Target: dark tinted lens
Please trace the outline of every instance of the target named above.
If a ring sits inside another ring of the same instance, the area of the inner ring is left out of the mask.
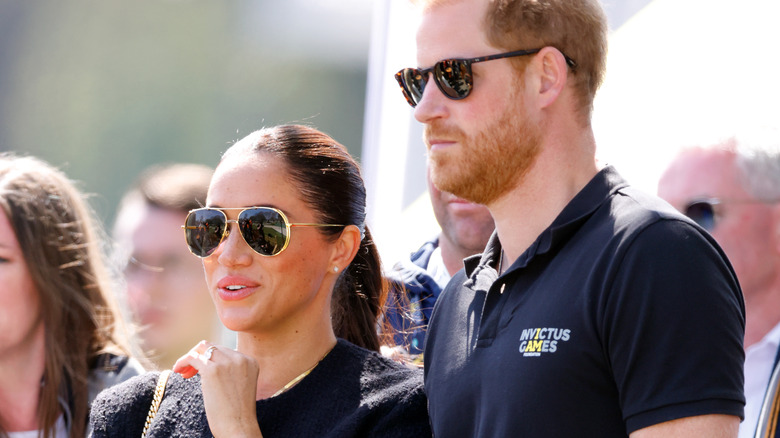
[[[220,244],[224,234],[226,226],[226,219],[223,213],[219,210],[205,209],[201,209],[190,212],[185,221],[185,239],[192,253],[200,257],[208,257]]]
[[[435,78],[442,92],[449,97],[453,99],[463,99],[470,93],[473,83],[469,64],[465,61],[459,60],[444,60],[436,64],[434,72]]]
[[[412,68],[407,68],[399,71],[399,80],[407,98],[413,106],[417,105],[421,99],[427,82],[427,74],[425,74],[420,70]]]
[[[286,247],[287,239],[287,228],[284,219],[279,213],[274,210],[265,208],[254,208],[245,210],[239,215],[238,224],[241,232],[246,242],[252,249],[260,254],[268,256],[274,255],[280,252]]]
[[[708,231],[713,231],[715,224],[715,220],[713,206],[710,202],[696,202],[689,204],[685,211],[685,215],[687,216]]]

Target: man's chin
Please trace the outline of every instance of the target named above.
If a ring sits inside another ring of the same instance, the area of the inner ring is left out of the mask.
[[[438,182],[432,179],[434,183],[439,190],[448,192],[460,199],[466,202],[480,204],[479,200],[475,198],[472,189],[476,179],[458,175],[450,175],[447,177],[442,179]],[[474,204],[462,204],[465,206],[470,206]]]
[[[443,165],[439,160],[431,160],[429,164],[430,168],[430,177],[431,181],[438,190],[450,193],[458,197],[462,197],[460,195],[452,191],[454,178],[453,173],[456,170],[448,166]]]

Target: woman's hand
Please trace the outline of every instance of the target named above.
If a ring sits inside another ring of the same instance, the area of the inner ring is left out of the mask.
[[[254,359],[227,347],[213,345],[205,341],[201,341],[187,354],[178,359],[172,369],[186,378],[190,378],[199,373],[201,377],[201,384],[206,414],[211,432],[216,438],[229,437],[262,437],[257,420],[256,411],[256,392],[259,369]]]

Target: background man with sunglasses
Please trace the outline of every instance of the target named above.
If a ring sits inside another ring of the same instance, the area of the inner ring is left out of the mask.
[[[612,167],[601,167],[595,160],[595,142],[590,123],[593,98],[604,74],[607,33],[606,19],[598,0],[421,0],[422,18],[417,35],[418,68],[404,69],[396,76],[417,120],[424,124],[432,180],[439,189],[488,206],[497,227],[483,254],[470,258],[438,298],[429,327],[425,349],[425,384],[435,436],[626,437],[735,437],[743,411],[744,303],[733,271],[712,237],[660,199],[632,190]]]
[[[740,426],[740,437],[753,437],[761,406],[780,343],[780,206],[780,131],[766,128],[757,128],[707,144],[682,150],[669,165],[659,181],[658,194],[711,233],[724,250],[733,266],[742,288],[746,309],[746,325],[744,345],[746,349],[745,372],[745,420]]]

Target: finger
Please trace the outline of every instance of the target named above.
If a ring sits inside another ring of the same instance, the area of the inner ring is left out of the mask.
[[[197,374],[200,368],[198,363],[199,359],[198,354],[191,350],[189,353],[185,355],[178,359],[172,368],[173,372],[179,373],[185,378],[190,378]]]
[[[217,351],[217,347],[213,345],[207,348],[201,355],[204,360],[212,360],[213,354]]]
[[[205,340],[201,340],[191,351],[197,352],[199,354],[203,354],[208,348],[213,346],[212,344]]]
[[[204,347],[207,345],[205,341],[200,343],[186,354],[177,360],[172,369],[175,372],[179,373],[185,378],[191,378],[207,366],[207,362],[211,360],[202,354],[209,349]]]

